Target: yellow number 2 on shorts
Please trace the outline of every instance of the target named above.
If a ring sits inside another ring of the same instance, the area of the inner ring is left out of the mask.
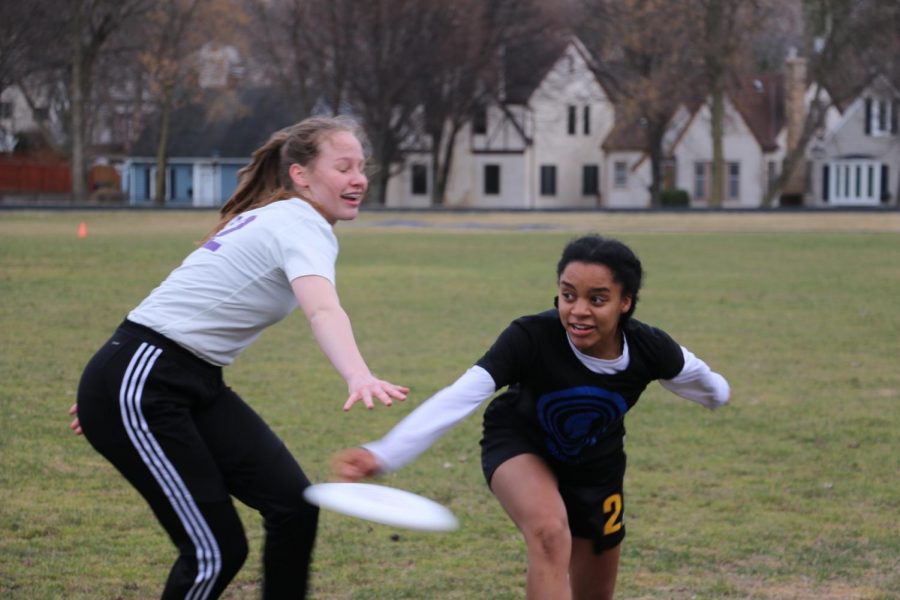
[[[603,535],[609,535],[619,531],[622,527],[621,516],[623,503],[621,494],[616,493],[607,497],[603,503],[603,511],[604,515],[609,515],[604,524],[603,531]]]

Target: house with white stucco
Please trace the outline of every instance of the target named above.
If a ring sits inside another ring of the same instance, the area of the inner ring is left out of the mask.
[[[533,84],[506,87],[499,101],[481,107],[458,135],[454,149],[453,166],[446,190],[444,206],[456,208],[512,208],[516,209],[593,208],[601,206],[604,156],[599,144],[612,130],[615,120],[614,105],[594,72],[590,55],[581,42],[574,37],[549,68],[535,79]],[[403,163],[390,181],[386,196],[387,207],[430,207],[430,187],[433,183],[427,144],[411,144],[405,149]]]
[[[810,168],[808,199],[810,204],[822,206],[897,206],[900,193],[900,133],[898,127],[900,104],[900,93],[884,76],[879,76],[859,95],[839,113],[827,120],[827,124],[811,143],[807,152]]]

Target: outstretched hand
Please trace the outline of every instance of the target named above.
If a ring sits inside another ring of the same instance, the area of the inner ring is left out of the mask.
[[[374,405],[373,398],[377,398],[386,406],[391,406],[394,399],[401,401],[405,400],[409,391],[409,388],[378,379],[371,375],[352,380],[349,384],[350,394],[343,407],[343,411],[349,411],[356,402],[362,401],[367,409],[372,409]]]
[[[72,405],[68,411],[69,415],[75,417],[72,421],[69,426],[72,431],[77,435],[82,435],[82,430],[79,419],[77,415],[78,410],[77,407],[77,403]]]
[[[363,448],[351,448],[340,452],[332,459],[332,468],[334,476],[341,481],[350,482],[354,482],[377,475],[381,470],[381,466],[378,460],[373,453]]]

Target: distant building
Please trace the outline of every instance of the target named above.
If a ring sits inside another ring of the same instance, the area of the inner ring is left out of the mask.
[[[810,166],[810,185],[808,190],[810,203],[825,206],[866,206],[897,205],[900,191],[900,135],[897,130],[900,106],[900,93],[885,77],[878,77],[867,89],[851,102],[813,140],[807,154]]]
[[[465,208],[647,208],[650,204],[651,173],[649,151],[640,121],[630,122],[622,119],[612,98],[600,81],[593,58],[577,38],[573,38],[548,69],[532,68],[536,77],[478,111],[458,136],[443,206]],[[823,127],[776,200],[776,204],[847,206],[896,204],[900,181],[900,138],[897,133],[898,93],[882,78],[843,110],[833,107],[826,113]],[[805,60],[793,54],[786,59],[783,73],[747,77],[726,89],[723,141],[725,169],[721,194],[723,208],[754,208],[762,205],[768,189],[780,174],[785,156],[797,144],[812,98]],[[713,154],[709,102],[705,99],[689,103],[674,103],[663,145],[662,188],[684,190],[693,208],[710,205]],[[429,139],[422,133],[410,137],[387,191],[386,204],[393,207],[430,207],[432,182]]]
[[[445,206],[464,208],[543,208],[566,207],[593,208],[600,206],[604,181],[601,177],[603,154],[598,144],[611,130],[614,123],[614,109],[607,93],[594,73],[589,52],[575,37],[546,69],[536,67],[533,80],[508,81],[499,102],[481,107],[460,133],[454,150],[452,171],[447,185]],[[428,146],[405,148],[403,169],[389,183],[386,199],[388,207],[425,207],[431,204],[430,189],[433,184]]]

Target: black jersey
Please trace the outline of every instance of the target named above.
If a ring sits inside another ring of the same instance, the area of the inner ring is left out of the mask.
[[[499,397],[493,401],[506,403],[511,418],[531,430],[523,433],[540,437],[547,452],[558,461],[570,464],[601,461],[621,451],[625,432],[624,415],[635,404],[648,384],[654,380],[675,378],[683,369],[684,358],[680,345],[664,332],[632,318],[623,326],[630,360],[625,369],[609,375],[592,372],[580,361],[571,348],[557,310],[551,310],[539,314],[520,318],[512,322],[477,364],[489,373],[499,389],[509,385],[512,392]]]

